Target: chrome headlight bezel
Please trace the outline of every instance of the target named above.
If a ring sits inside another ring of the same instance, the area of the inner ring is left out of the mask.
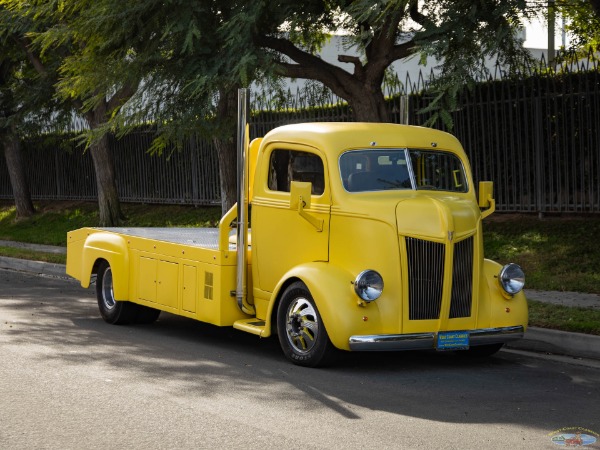
[[[354,282],[354,289],[359,298],[366,302],[371,302],[376,300],[381,296],[384,285],[382,276],[375,270],[368,269],[359,273]]]
[[[499,273],[498,277],[500,285],[505,292],[511,296],[521,292],[525,284],[525,274],[521,267],[517,264],[513,263],[509,263],[502,267],[501,271]]]

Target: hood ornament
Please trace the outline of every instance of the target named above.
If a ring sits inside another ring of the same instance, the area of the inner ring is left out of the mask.
[[[454,235],[454,231],[449,231],[448,234],[448,240],[451,241],[453,240]]]

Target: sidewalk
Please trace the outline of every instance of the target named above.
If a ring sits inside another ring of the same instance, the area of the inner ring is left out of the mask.
[[[529,327],[523,339],[510,343],[507,347],[521,350],[570,356],[578,358],[588,358],[600,360],[600,336],[577,333],[573,333],[534,327]],[[566,306],[600,309],[600,295],[569,292],[525,290],[525,294],[528,299]],[[7,269],[66,278],[65,266],[60,264],[47,263],[0,256],[0,269]],[[66,253],[66,249],[62,247],[39,245],[0,240],[0,246],[6,246],[15,247],[50,253]]]

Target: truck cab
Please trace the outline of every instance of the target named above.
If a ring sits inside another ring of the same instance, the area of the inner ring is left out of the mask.
[[[502,266],[483,257],[482,220],[495,210],[490,182],[480,182],[478,197],[466,155],[457,139],[447,133],[426,128],[391,124],[353,123],[308,123],[279,127],[250,145],[244,169],[248,180],[247,196],[237,204],[249,208],[249,225],[237,223],[238,239],[231,235],[231,225],[240,214],[232,209],[213,232],[215,245],[192,246],[168,237],[158,238],[149,231],[118,229],[87,229],[70,234],[67,271],[87,285],[92,272],[112,267],[109,281],[99,272],[98,300],[101,312],[110,304],[154,311],[166,310],[222,326],[230,326],[264,337],[277,333],[284,355],[294,363],[309,367],[325,364],[337,350],[352,351],[409,350],[423,349],[460,351],[466,354],[487,355],[499,350],[504,343],[522,337],[527,325],[527,303],[523,294],[524,274],[515,263]],[[159,288],[144,281],[144,272],[155,273],[165,266]],[[211,302],[206,301],[206,275],[211,272]],[[207,310],[219,310],[219,320],[210,319]],[[247,225],[248,244],[240,244],[240,229],[245,239]],[[149,287],[151,292],[143,297],[139,292]],[[240,272],[243,286],[240,293]]]

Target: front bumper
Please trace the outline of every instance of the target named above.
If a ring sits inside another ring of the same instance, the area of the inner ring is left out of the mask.
[[[349,338],[350,351],[387,351],[418,350],[435,349],[437,341],[437,332],[430,333],[404,334],[378,335],[356,335]],[[469,346],[476,346],[503,343],[520,339],[524,336],[524,326],[512,326],[510,327],[505,327],[471,330],[467,330],[469,334]]]

